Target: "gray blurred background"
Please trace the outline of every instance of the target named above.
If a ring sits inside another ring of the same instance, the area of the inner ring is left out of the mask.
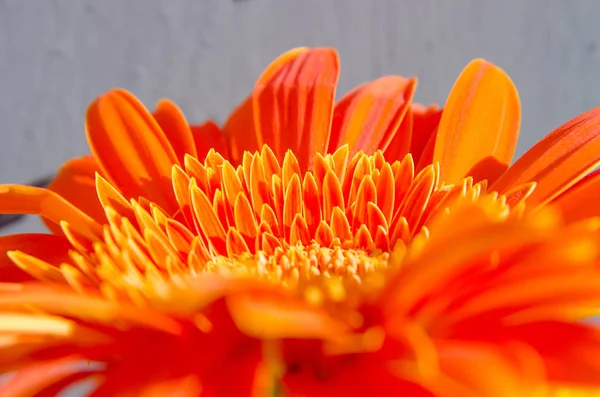
[[[416,101],[443,103],[458,73],[472,58],[483,57],[506,69],[519,88],[524,116],[517,156],[558,125],[588,109],[600,105],[600,23],[600,0],[585,0],[247,0],[0,0],[0,183],[28,183],[57,169],[66,159],[88,152],[82,123],[87,104],[100,93],[117,86],[130,90],[149,107],[162,97],[170,97],[182,107],[189,121],[199,122],[209,117],[222,122],[230,110],[248,94],[262,69],[278,54],[295,46],[335,46],[340,52],[342,67],[339,94],[360,83],[389,73],[420,77]],[[0,234],[43,229],[36,219],[32,217],[0,230]]]

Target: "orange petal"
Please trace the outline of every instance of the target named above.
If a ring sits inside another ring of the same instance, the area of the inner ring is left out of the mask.
[[[49,184],[48,189],[58,194],[92,218],[102,224],[106,222],[106,217],[97,195],[95,183],[95,174],[100,171],[93,157],[89,156],[68,160],[59,170],[57,175],[53,181]],[[55,233],[59,234],[60,227],[45,220],[46,225]]]
[[[331,338],[340,334],[346,328],[331,317],[319,307],[311,307],[295,297],[287,295],[275,290],[271,291],[266,290],[236,295],[227,297],[227,304],[233,319],[241,331],[249,335],[263,339],[280,338]]]
[[[537,187],[527,201],[530,204],[541,204],[551,200],[580,180],[586,174],[600,164],[600,106],[569,121],[556,129],[535,145],[520,158],[488,189],[502,193],[516,186],[529,182],[537,182]]]
[[[442,114],[442,110],[436,105],[431,105],[427,107],[420,104],[412,103],[411,108],[413,117],[412,134],[412,138],[410,144],[410,153],[412,154],[414,162],[418,164],[421,157],[430,138],[436,134]],[[428,162],[425,166],[432,162]]]
[[[545,384],[543,377],[543,368],[535,352],[525,346],[516,343],[501,345],[478,343],[468,341],[450,341],[437,342],[440,370],[444,376],[435,377],[430,385],[435,395],[452,396],[475,396],[498,397],[522,395],[535,395],[541,384]]]
[[[329,146],[329,152],[333,152],[339,147],[345,144],[350,145],[350,156],[362,150],[367,154],[372,154],[378,149],[385,149],[397,132],[409,106],[416,88],[417,80],[413,78],[409,79],[398,76],[387,76],[358,87],[346,94],[335,106],[331,135]],[[410,135],[407,139],[407,150],[410,146]]]
[[[482,59],[478,59],[471,62],[462,72],[451,91],[441,118],[435,146],[433,161],[439,161],[442,180],[447,183],[456,183],[467,175],[473,177],[475,182],[486,179],[491,183],[506,169],[512,160],[520,126],[520,104],[517,91],[513,83],[503,70]]]
[[[185,154],[189,154],[194,157],[197,157],[196,147],[194,141],[190,128],[182,112],[175,103],[167,99],[163,99],[158,102],[153,115],[156,121],[164,133],[171,145],[180,163],[183,164]]]
[[[0,311],[20,310],[24,307],[34,308],[42,312],[59,316],[74,317],[87,322],[98,322],[106,324],[114,324],[115,319],[120,319],[126,324],[153,328],[165,332],[177,335],[181,334],[181,324],[170,316],[151,309],[140,310],[140,308],[123,302],[115,302],[106,300],[106,298],[94,295],[91,291],[84,295],[69,288],[58,285],[49,286],[39,283],[28,283],[18,285],[16,289],[10,284],[0,285]]]
[[[142,195],[165,209],[176,210],[176,202],[171,187],[170,179],[172,166],[179,163],[177,157],[167,138],[154,118],[134,96],[126,91],[118,89],[104,94],[93,102],[88,109],[86,117],[86,128],[89,145],[105,177],[120,189],[126,198],[136,198]]]
[[[235,166],[241,164],[244,151],[254,152],[259,150],[259,144],[257,139],[257,135],[255,127],[253,105],[253,97],[249,96],[231,113],[223,128],[223,135],[227,143],[229,149],[230,159]]]
[[[256,83],[253,95],[253,110],[259,145],[266,144],[272,148],[280,162],[289,148],[297,155],[301,168],[305,169],[312,163],[315,153],[324,153],[327,149],[331,124],[333,105],[339,72],[339,62],[336,50],[329,48],[317,48],[313,49],[299,48],[285,53],[268,66]]]
[[[552,204],[556,205],[560,210],[566,222],[573,222],[592,217],[600,216],[600,170],[597,170],[587,176],[558,197],[553,200]]]
[[[0,282],[19,282],[31,279],[31,276],[16,266],[7,256],[7,252],[12,251],[19,251],[38,258],[52,265],[58,266],[62,263],[69,262],[69,257],[68,252],[72,247],[68,240],[64,237],[50,234],[14,234],[0,237]]]
[[[534,348],[545,363],[547,378],[553,382],[598,388],[600,384],[600,379],[597,375],[600,371],[600,334],[596,327],[580,324],[566,323],[554,321],[547,321],[538,323],[518,325],[501,329],[501,338],[523,342]]]
[[[211,149],[220,154],[225,158],[230,158],[230,151],[229,151],[224,133],[214,121],[208,121],[203,124],[190,126],[197,151],[197,158],[200,160],[204,160]],[[241,162],[236,160],[232,162],[237,165]]]
[[[0,185],[0,213],[5,214],[31,214],[40,215],[44,217],[58,225],[63,221],[67,222],[73,229],[92,240],[102,236],[102,229],[100,224],[57,194],[47,189],[18,185]]]

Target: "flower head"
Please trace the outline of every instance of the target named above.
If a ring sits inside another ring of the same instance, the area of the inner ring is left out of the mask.
[[[281,56],[264,71],[251,94],[221,128],[212,122],[191,127],[174,104],[163,99],[151,115],[129,92],[114,89],[91,104],[85,122],[92,155],[67,162],[49,189],[12,185],[0,185],[0,213],[34,213],[42,216],[54,234],[13,235],[0,238],[0,270],[0,347],[0,371],[17,370],[17,375],[3,386],[3,393],[51,395],[82,378],[98,380],[97,395],[164,395],[180,389],[183,396],[269,395],[279,382],[288,395],[362,395],[368,392],[453,396],[555,393],[562,387],[598,387],[600,336],[595,328],[576,322],[599,307],[599,266],[597,205],[587,205],[595,195],[596,174],[585,175],[597,164],[599,110],[589,111],[551,133],[509,168],[519,130],[520,110],[516,89],[503,71],[483,60],[472,61],[459,77],[443,110],[411,103],[416,80],[391,75],[355,88],[333,106],[339,67],[336,53],[331,49],[295,49]],[[75,364],[83,360],[95,363],[83,369]]]

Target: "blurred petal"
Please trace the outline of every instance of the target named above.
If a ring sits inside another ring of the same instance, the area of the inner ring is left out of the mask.
[[[19,282],[28,280],[32,280],[32,276],[17,267],[7,255],[8,251],[20,251],[29,255],[34,256],[52,265],[58,266],[62,263],[69,262],[68,252],[72,247],[68,240],[62,236],[47,234],[15,234],[0,237],[0,282]]]

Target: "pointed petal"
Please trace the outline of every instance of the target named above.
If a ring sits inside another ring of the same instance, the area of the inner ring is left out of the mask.
[[[368,154],[372,154],[379,149],[385,149],[397,132],[413,97],[417,82],[414,78],[409,79],[398,76],[387,76],[358,87],[346,94],[335,106],[329,146],[329,152],[333,152],[339,147],[345,144],[349,144],[351,156],[361,150]],[[407,148],[410,147],[410,135],[407,139]]]
[[[190,128],[182,112],[175,103],[167,99],[163,99],[158,102],[153,115],[156,121],[164,133],[179,160],[180,164],[183,164],[185,153],[197,158],[196,148]]]
[[[31,276],[19,268],[12,262],[6,254],[10,251],[20,251],[24,253],[38,258],[52,265],[58,266],[64,262],[69,262],[69,257],[68,252],[72,248],[70,243],[65,237],[51,234],[15,234],[0,237],[0,282],[19,282],[31,279]]]
[[[537,182],[537,187],[527,201],[530,205],[541,204],[551,200],[574,184],[600,163],[600,107],[597,107],[569,121],[556,129],[535,145],[513,164],[495,183],[491,185],[489,190],[502,193],[516,186],[529,182]]]
[[[475,182],[486,179],[492,182],[506,169],[512,160],[517,140],[520,123],[520,104],[517,91],[513,83],[503,70],[482,59],[476,59],[464,68],[451,91],[440,121],[434,152],[433,160],[440,162],[441,177],[444,182],[455,183],[467,175],[473,177]]]
[[[174,210],[176,203],[170,184],[171,168],[179,161],[167,138],[154,118],[134,96],[123,90],[113,90],[96,99],[88,109],[86,117],[86,126],[88,141],[92,152],[99,165],[103,175],[117,187],[128,198],[145,197],[166,209]]]
[[[253,95],[253,108],[259,145],[266,144],[270,146],[280,161],[289,148],[297,155],[301,168],[305,169],[312,163],[315,153],[324,153],[327,149],[331,124],[333,105],[339,72],[339,61],[336,51],[330,48],[318,48],[312,49],[300,48],[285,53],[268,66],[256,83]]]
[[[48,189],[58,194],[92,218],[100,223],[106,223],[106,217],[97,196],[95,184],[95,174],[99,169],[93,157],[89,156],[68,160],[59,170],[57,175],[53,181],[49,184]],[[43,219],[48,227],[55,233],[59,231],[60,227]]]

